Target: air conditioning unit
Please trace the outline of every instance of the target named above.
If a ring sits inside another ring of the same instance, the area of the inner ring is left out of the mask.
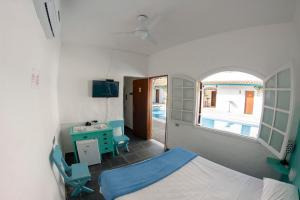
[[[61,26],[60,19],[60,0],[33,0],[37,15],[42,26],[47,37],[47,38],[51,39],[57,37],[60,33]]]

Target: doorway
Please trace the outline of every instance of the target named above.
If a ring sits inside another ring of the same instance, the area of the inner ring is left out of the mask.
[[[160,90],[159,89],[155,89],[155,103],[159,103],[160,101]]]
[[[154,77],[150,78],[151,88],[151,112],[152,120],[151,127],[152,139],[153,139],[163,144],[165,144],[166,136],[166,115],[167,117],[166,111],[167,105],[168,83],[168,77],[166,76],[157,76],[159,77]]]
[[[244,113],[247,114],[253,114],[254,97],[254,91],[245,91],[245,109]]]
[[[124,118],[124,122],[125,128],[129,131],[136,137],[140,139],[151,139],[151,102],[149,97],[150,93],[149,91],[150,89],[150,83],[149,78],[145,77],[129,77],[125,76],[124,79],[123,102]]]
[[[216,107],[216,101],[217,91],[215,90],[211,92],[211,107]]]
[[[133,130],[133,91],[133,81],[140,79],[144,79],[140,77],[131,77],[125,76],[124,79],[123,98],[123,106],[124,120],[124,124],[127,129],[130,129],[131,133]]]
[[[167,89],[168,85],[167,84],[168,80],[168,76],[161,76],[157,77],[145,78],[128,77],[124,77],[124,119],[126,128],[129,128],[136,137],[147,140],[151,139],[164,145],[166,140],[166,127]]]

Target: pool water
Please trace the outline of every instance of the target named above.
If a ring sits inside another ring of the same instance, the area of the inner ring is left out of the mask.
[[[236,122],[227,121],[223,120],[213,119],[203,117],[202,116],[200,125],[207,128],[212,128],[224,131],[226,131],[242,135],[246,136],[251,137],[257,138],[259,129],[258,125],[244,124]]]
[[[166,110],[164,106],[153,106],[152,109],[152,117],[157,119],[164,120],[166,119]]]

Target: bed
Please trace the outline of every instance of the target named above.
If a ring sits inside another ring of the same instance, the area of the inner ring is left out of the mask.
[[[139,163],[124,168],[116,169],[115,171],[111,170],[101,174],[99,181],[100,186],[100,190],[104,195],[105,199],[130,200],[151,200],[155,199],[174,200],[196,199],[207,200],[259,200],[263,191],[263,180],[249,176],[225,167],[208,160],[200,156],[192,154],[189,158],[182,162],[180,166],[165,176],[161,177],[154,181],[153,177],[149,177],[152,181],[147,185],[139,187],[140,183],[144,183],[144,176],[143,172],[137,172],[137,169],[140,167],[146,171],[145,167],[149,167],[152,163],[159,163],[159,161],[151,159],[144,162]],[[109,192],[102,191],[105,186],[110,187],[110,189],[115,188],[119,191],[118,186],[111,185],[110,182],[115,174],[117,178],[116,184],[123,184],[122,181],[125,181],[127,185],[127,178],[130,178],[134,173],[136,177],[140,176],[142,178],[133,180],[133,182],[129,183],[130,190],[126,192],[113,196],[107,195]],[[182,158],[171,151],[170,155],[175,154],[175,159],[182,160]],[[157,173],[159,173],[166,168],[157,169]],[[132,169],[135,169],[130,173],[128,172]],[[161,166],[164,164],[160,163],[159,165]],[[126,179],[122,179],[123,175]]]

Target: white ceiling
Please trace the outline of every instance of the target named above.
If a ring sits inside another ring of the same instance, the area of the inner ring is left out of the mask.
[[[292,20],[295,6],[295,0],[62,0],[62,32],[63,42],[94,45],[111,48],[131,51],[148,55],[176,45],[210,35],[232,30],[254,26],[288,22]],[[111,33],[115,32],[130,31],[134,29],[136,25],[136,16],[140,14],[147,14],[151,19],[160,16],[160,20],[152,30],[152,34],[156,39],[158,43],[157,45],[131,37],[125,36],[117,36]]]

